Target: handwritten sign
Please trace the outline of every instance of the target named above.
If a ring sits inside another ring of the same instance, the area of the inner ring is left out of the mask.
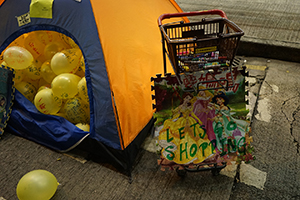
[[[219,72],[214,74],[197,72],[189,74],[183,74],[179,76],[183,83],[180,84],[176,76],[170,75],[163,77],[154,78],[154,84],[156,107],[156,111],[154,115],[156,119],[155,125],[156,129],[155,134],[157,138],[157,142],[160,147],[161,158],[160,162],[163,166],[162,160],[169,164],[180,165],[199,164],[213,158],[215,162],[225,162],[234,160],[239,161],[248,161],[252,159],[252,148],[249,141],[250,123],[247,119],[247,114],[245,96],[245,78],[239,70],[233,70],[232,74],[225,71]],[[220,90],[220,85],[225,85],[225,81],[230,87],[226,90],[222,86]],[[216,77],[219,81],[213,81]],[[189,89],[194,88],[194,90]]]

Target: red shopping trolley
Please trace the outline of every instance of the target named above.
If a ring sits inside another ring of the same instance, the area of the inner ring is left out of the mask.
[[[167,74],[166,60],[166,56],[168,57],[176,75],[181,83],[179,74],[184,73],[192,73],[198,71],[206,71],[229,70],[232,81],[232,66],[236,53],[240,39],[245,34],[236,24],[229,20],[227,18],[226,14],[221,10],[216,10],[188,12],[184,13],[164,14],[158,18],[158,23],[161,31],[164,67],[164,73]],[[222,16],[217,18],[204,18],[200,21],[195,22],[181,21],[163,24],[163,20],[171,18],[194,16],[198,16],[199,15],[217,15]],[[219,87],[227,90],[229,86],[229,79],[218,80],[216,77],[214,80],[209,80],[212,82],[218,82]]]
[[[204,95],[213,95],[214,92],[227,91],[234,93],[238,96],[237,90],[244,90],[245,83],[239,80],[245,75],[245,68],[237,70],[241,65],[239,60],[235,58],[239,42],[244,33],[236,24],[229,20],[224,12],[220,10],[210,10],[206,11],[188,12],[183,13],[165,14],[161,15],[158,19],[158,24],[161,32],[163,56],[164,78],[160,73],[156,78],[152,78],[154,85],[151,89],[156,91],[153,97],[156,101],[156,127],[160,126],[158,136],[164,152],[160,152],[160,158],[158,163],[164,168],[176,169],[178,175],[182,176],[189,172],[194,172],[211,170],[213,175],[217,175],[226,165],[228,161],[238,155],[241,157],[245,154],[237,152],[242,146],[235,147],[230,143],[241,136],[233,136],[224,143],[231,149],[228,155],[223,151],[227,148],[219,147],[221,153],[212,153],[200,162],[198,158],[191,159],[184,163],[178,164],[174,158],[176,152],[185,154],[191,157],[196,155],[196,150],[201,148],[204,156],[204,149],[215,144],[216,140],[211,138],[202,144],[196,143],[195,125],[189,124],[193,129],[195,135],[190,137],[189,142],[194,138],[195,144],[187,145],[187,142],[183,143],[187,123],[199,121],[202,116],[194,117],[195,110],[187,114],[184,110],[176,116],[171,112],[182,108],[184,103],[184,93],[190,93],[190,100],[193,101],[200,91],[208,91],[201,94]],[[199,15],[218,15],[218,17],[210,18],[202,18],[201,20],[193,22],[188,21],[185,17],[194,16]],[[209,122],[204,118],[203,123],[199,131],[208,131]],[[173,67],[174,73],[167,72],[167,57]],[[163,23],[164,19],[179,18],[179,21],[167,23]],[[207,96],[203,96],[199,99],[203,102],[213,98]],[[240,135],[245,138],[245,144],[243,147],[249,144],[246,139],[246,130]],[[231,131],[237,128],[237,125],[229,122]],[[220,130],[216,125],[215,134]],[[181,153],[182,144],[186,145]],[[245,104],[244,99],[240,98],[244,106]],[[191,107],[191,105],[186,103],[185,107]],[[238,84],[235,84],[235,80],[240,81]],[[235,130],[235,134],[237,135],[239,130]],[[185,123],[183,124],[177,123],[180,121]],[[194,161],[198,159],[199,163]]]

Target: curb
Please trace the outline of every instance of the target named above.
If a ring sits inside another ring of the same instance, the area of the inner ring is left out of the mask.
[[[240,41],[239,46],[237,50],[237,55],[243,56],[256,57],[260,57],[280,60],[294,62],[300,62],[300,44],[288,42],[284,42],[267,40],[263,40],[261,39],[244,37]]]

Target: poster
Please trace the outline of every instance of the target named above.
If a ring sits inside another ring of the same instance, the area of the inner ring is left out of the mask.
[[[159,149],[160,158],[158,162],[162,167],[185,166],[191,166],[206,163],[227,163],[233,161],[239,162],[243,161],[248,162],[253,159],[251,143],[252,139],[249,135],[250,131],[250,122],[247,118],[245,83],[244,71],[234,67],[232,70],[223,70],[201,71],[181,74],[177,76],[168,74],[164,77],[160,75],[152,79],[154,83],[153,89],[155,94],[153,98],[155,101],[155,111],[154,116],[156,120],[155,125],[155,135]]]
[[[11,108],[14,96],[14,91],[13,82],[14,74],[12,70],[8,68],[3,65],[0,65],[1,66],[0,69],[0,135],[2,135],[7,124],[8,119],[11,112]]]

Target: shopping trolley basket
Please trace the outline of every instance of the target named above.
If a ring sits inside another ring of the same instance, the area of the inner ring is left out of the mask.
[[[228,20],[226,15],[222,10],[213,9],[215,10],[188,12],[184,13],[164,14],[158,18],[158,22],[162,36],[163,57],[164,63],[164,73],[167,74],[166,61],[166,55],[168,56],[175,73],[177,76],[182,73],[188,73],[200,71],[215,70],[228,70],[232,73],[232,63],[235,56],[240,39],[245,33],[234,23]],[[222,16],[217,18],[205,18],[200,21],[194,22],[181,21],[163,24],[162,21],[165,19],[192,16],[196,16],[199,15],[217,15]],[[222,87],[228,90],[228,80],[223,80],[222,81],[216,79],[215,81],[219,82]]]

